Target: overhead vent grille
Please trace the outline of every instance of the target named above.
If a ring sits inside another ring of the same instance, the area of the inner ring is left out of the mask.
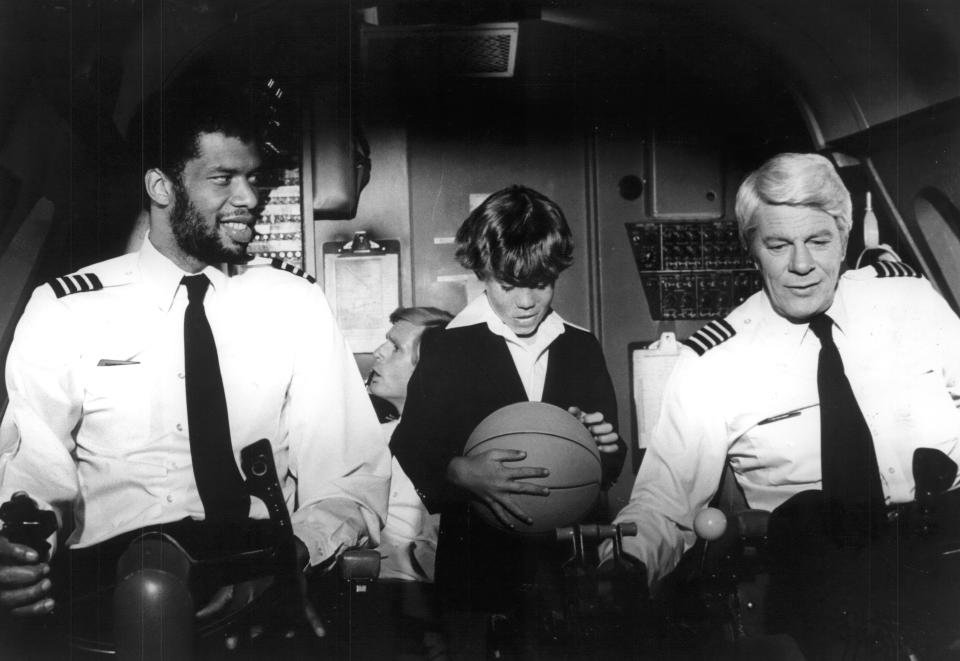
[[[517,23],[498,23],[460,27],[438,26],[421,26],[385,27],[363,26],[363,52],[367,64],[380,69],[390,63],[402,61],[410,68],[418,62],[444,75],[463,77],[508,78],[514,75],[519,27]]]

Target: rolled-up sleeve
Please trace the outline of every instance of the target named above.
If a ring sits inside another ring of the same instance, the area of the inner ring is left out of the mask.
[[[311,565],[318,565],[352,547],[377,545],[386,514],[390,475],[390,454],[352,354],[336,326],[321,290],[317,286],[307,313],[294,370],[281,414],[281,429],[290,446],[290,470],[297,481],[297,506],[292,515],[294,532],[308,547]]]

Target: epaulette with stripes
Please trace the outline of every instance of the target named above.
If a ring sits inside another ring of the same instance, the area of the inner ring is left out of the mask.
[[[696,352],[700,357],[709,350],[719,345],[733,337],[736,333],[735,329],[724,319],[711,321],[688,338],[681,342]]]
[[[294,265],[277,258],[271,259],[271,265],[273,267],[293,274],[306,279],[311,283],[316,283],[316,279],[307,273],[302,269]]]
[[[58,299],[68,295],[85,292],[97,291],[103,289],[103,284],[97,275],[93,273],[82,273],[63,276],[50,280],[46,283],[52,288]]]
[[[876,272],[877,278],[894,277],[911,277],[920,278],[921,274],[917,272],[914,268],[902,262],[878,261],[872,265]]]

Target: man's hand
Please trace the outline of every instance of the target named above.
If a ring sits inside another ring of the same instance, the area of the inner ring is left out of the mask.
[[[514,518],[530,525],[533,521],[514,501],[510,494],[523,494],[543,496],[549,495],[549,490],[545,487],[522,481],[523,479],[545,477],[549,475],[549,470],[541,467],[508,468],[504,462],[521,461],[527,456],[523,451],[494,449],[471,456],[453,458],[447,468],[447,478],[455,485],[466,490],[490,508],[501,523],[511,529],[515,527]]]
[[[296,547],[297,573],[298,592],[304,621],[309,625],[314,634],[318,637],[324,637],[326,633],[322,620],[309,598],[307,581],[305,573],[299,569],[308,565],[309,559],[309,552],[305,544],[298,538],[294,538]],[[287,632],[286,637],[292,637],[292,632]]]
[[[219,589],[211,598],[194,616],[199,620],[208,620],[213,617],[231,612],[236,612],[247,606],[276,584],[276,577],[268,576],[237,584],[225,586]],[[296,609],[301,617],[317,637],[324,637],[326,633],[322,620],[309,600],[306,576],[299,568],[306,566],[309,560],[308,550],[301,540],[295,538],[296,557],[294,570],[297,574],[296,581],[298,590],[295,595],[284,592],[284,595],[298,600],[291,610]],[[276,624],[268,621],[249,623],[249,628],[245,635],[246,639],[253,641],[263,635],[269,628],[274,634],[279,633],[283,638],[293,638],[296,633],[296,626],[292,625],[288,618],[284,617],[278,633]],[[244,633],[233,630],[225,636],[225,646],[230,650],[235,650],[241,643]]]
[[[55,605],[52,596],[52,584],[49,578],[50,568],[47,563],[41,562],[36,551],[26,545],[13,543],[0,535],[0,610],[13,615],[26,617],[46,615],[52,611]]]
[[[602,453],[613,453],[618,451],[619,434],[615,430],[612,423],[605,421],[603,413],[598,411],[590,413],[584,413],[580,408],[573,406],[568,408],[568,412],[579,419],[580,422],[585,425],[592,435],[599,451]]]

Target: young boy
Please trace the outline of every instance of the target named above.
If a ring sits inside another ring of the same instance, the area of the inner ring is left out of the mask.
[[[479,519],[469,505],[490,507],[504,526],[518,527],[531,521],[513,499],[514,494],[546,494],[546,488],[526,479],[546,476],[545,468],[510,468],[510,462],[524,458],[518,451],[494,450],[467,457],[461,455],[466,439],[481,420],[503,406],[522,401],[544,401],[568,410],[589,428],[601,453],[604,490],[614,482],[622,466],[626,449],[612,425],[617,418],[615,395],[599,343],[590,333],[565,322],[551,307],[556,279],[572,262],[572,239],[564,215],[554,202],[527,187],[513,186],[490,195],[464,222],[457,233],[457,261],[485,282],[486,292],[468,304],[442,332],[428,330],[421,341],[421,359],[409,383],[405,410],[390,446],[430,511],[442,512],[435,578],[456,658],[484,657],[483,637],[490,614],[516,614],[544,559],[556,556],[554,542],[519,537],[498,531]]]

